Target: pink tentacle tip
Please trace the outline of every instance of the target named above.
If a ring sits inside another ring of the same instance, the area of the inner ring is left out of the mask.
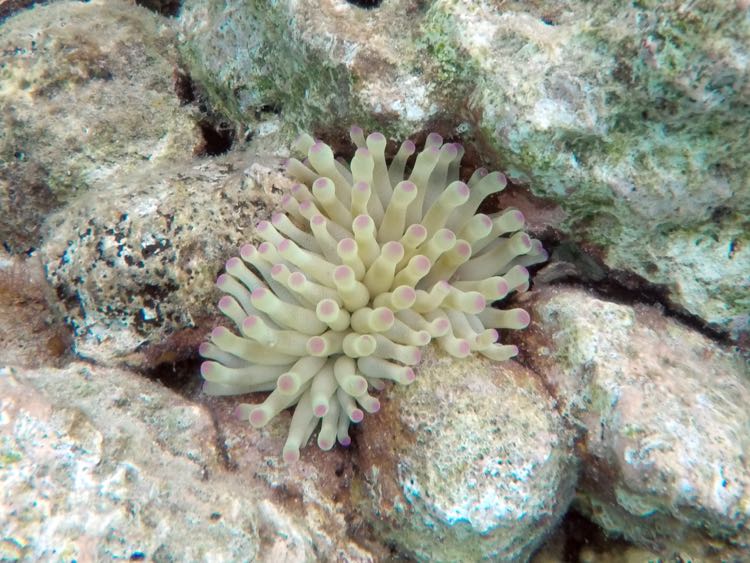
[[[321,315],[333,315],[335,312],[335,306],[333,302],[329,301],[326,301],[319,304]]]
[[[373,350],[376,344],[375,339],[372,335],[368,334],[363,334],[358,337],[360,342],[362,346],[367,347],[373,347]]]
[[[300,454],[299,450],[288,450],[283,453],[283,458],[285,463],[290,464],[296,463],[300,458]]]
[[[351,270],[349,267],[341,265],[343,266],[338,266],[334,269],[333,276],[336,281],[343,282],[350,278]]]
[[[290,247],[291,243],[289,239],[283,239],[277,248],[278,252],[286,252]]]
[[[356,251],[356,244],[354,240],[350,238],[344,238],[339,243],[340,249],[344,252],[348,253]]]
[[[257,316],[253,315],[249,315],[244,319],[242,323],[244,328],[251,328],[257,325],[259,320]]]
[[[486,299],[482,296],[480,295],[475,298],[474,303],[474,309],[478,312],[479,312],[485,309],[486,305]]]
[[[316,214],[311,218],[310,223],[317,226],[324,225],[326,222],[325,218],[320,214]]]
[[[416,190],[416,185],[412,182],[406,181],[402,183],[401,184],[401,189],[406,192],[412,192]]]
[[[322,405],[316,405],[313,410],[314,414],[318,417],[322,417],[326,415],[329,409],[328,405],[324,405],[320,404]]]
[[[407,368],[405,376],[406,381],[410,383],[411,382],[413,382],[416,378],[416,374],[413,369],[409,368]]]
[[[214,338],[220,338],[225,335],[229,333],[229,330],[222,326],[217,326],[212,330],[211,335]]]
[[[350,133],[354,135],[363,134],[363,129],[359,126],[355,124],[353,124],[350,128]]]
[[[313,153],[317,153],[321,151],[325,145],[323,142],[318,140],[310,147],[309,151]]]
[[[410,140],[406,140],[405,142],[404,140],[403,146],[405,150],[408,154],[413,154],[416,150],[416,146],[414,142]]]
[[[236,268],[240,266],[241,262],[239,258],[237,257],[230,257],[225,264],[225,268],[228,270]]]
[[[372,219],[367,215],[358,215],[354,220],[354,227],[360,229],[364,229],[368,228],[371,223]]]
[[[375,398],[372,402],[371,408],[371,412],[374,413],[378,412],[381,408],[381,405],[379,400]]]
[[[391,259],[400,260],[404,253],[405,252],[403,246],[399,242],[391,241],[386,243],[383,247],[383,251],[384,255]]]
[[[458,193],[461,197],[468,197],[470,192],[470,191],[468,187],[465,183],[461,182],[456,188]]]
[[[206,361],[208,362],[203,362],[200,367],[200,371],[201,375],[205,378],[211,374],[213,370],[213,362],[210,362]]]
[[[529,313],[527,311],[520,309],[522,310],[518,310],[517,314],[517,318],[519,323],[525,325],[523,326],[528,326],[531,320]]]
[[[254,289],[251,294],[251,299],[263,299],[268,294],[268,290],[266,288],[260,287],[255,289]]]
[[[381,142],[385,141],[385,138],[383,134],[379,132],[373,132],[368,136],[367,140],[370,141],[377,142]]]
[[[324,450],[328,450],[332,448],[334,443],[330,440],[319,438],[318,441],[318,445],[320,449]]]
[[[355,184],[354,189],[360,192],[366,192],[369,188],[370,187],[368,183],[364,181],[360,181]]]
[[[350,446],[352,442],[350,436],[346,436],[338,440],[340,444],[340,445],[344,447],[348,447]]]
[[[218,305],[219,309],[223,311],[231,307],[233,301],[231,297],[226,295],[222,297],[221,297],[218,303]]]
[[[523,224],[525,223],[525,217],[521,211],[516,210],[513,213],[514,218],[520,223]]]
[[[280,213],[274,213],[272,217],[271,221],[274,226],[279,225],[283,220],[285,216],[284,214]]]
[[[390,324],[395,321],[395,317],[393,311],[389,309],[383,308],[379,313],[379,320],[385,324]]]
[[[255,248],[252,244],[246,244],[241,247],[240,252],[241,257],[246,258],[252,257],[255,253],[256,249]]]
[[[250,423],[254,425],[259,426],[265,423],[267,419],[266,413],[262,409],[258,408],[254,408],[249,414],[249,418],[248,419]]]
[[[206,342],[202,342],[199,346],[199,354],[205,358],[207,353],[210,348],[210,345]]]
[[[306,282],[306,277],[300,272],[294,272],[289,276],[288,281],[289,285],[295,288],[299,288]]]
[[[453,156],[457,155],[458,151],[458,147],[455,143],[451,143],[443,146],[442,149],[450,155]]]
[[[416,290],[410,287],[401,287],[399,290],[400,297],[407,301],[412,301],[416,299]]]
[[[293,377],[290,374],[287,373],[280,375],[277,381],[277,387],[282,391],[286,392],[290,392],[294,390],[295,386],[295,382]]]
[[[258,223],[256,229],[260,232],[267,231],[270,227],[270,226],[269,222],[264,220]]]
[[[467,356],[470,352],[470,343],[467,341],[463,339],[462,338],[458,346],[459,355],[460,354],[463,356]]]
[[[456,238],[456,236],[454,232],[448,229],[441,229],[440,233],[440,237],[447,243],[449,243],[453,242]]]
[[[350,418],[353,422],[357,423],[361,422],[364,418],[364,413],[361,409],[357,408],[354,408],[351,413]]]
[[[307,344],[309,350],[311,354],[321,354],[325,351],[326,345],[325,340],[318,336],[314,336],[309,339]]]
[[[271,268],[271,272],[272,276],[277,276],[281,274],[284,270],[284,268],[285,268],[283,264],[276,264]]]
[[[230,276],[226,274],[222,274],[220,275],[219,275],[216,281],[216,285],[221,288],[223,286],[230,281]]]

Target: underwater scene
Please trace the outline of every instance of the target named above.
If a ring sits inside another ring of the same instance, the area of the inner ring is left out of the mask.
[[[750,563],[750,0],[0,0],[0,562],[290,562]]]

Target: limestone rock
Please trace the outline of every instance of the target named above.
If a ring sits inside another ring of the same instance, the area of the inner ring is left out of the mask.
[[[532,328],[526,340],[522,359],[545,378],[547,388],[554,392],[562,412],[582,430],[580,451],[582,475],[578,487],[577,506],[606,530],[659,553],[680,553],[683,559],[713,559],[740,560],[750,547],[750,537],[746,524],[750,516],[750,468],[746,460],[750,445],[750,369],[739,355],[647,306],[627,306],[597,299],[580,290],[549,289],[537,294],[532,306]]]
[[[0,474],[2,506],[0,556],[6,560],[34,560],[57,559],[88,561],[108,559],[145,559],[157,561],[252,560],[267,562],[346,558],[353,561],[372,561],[368,551],[343,537],[345,528],[316,523],[315,533],[267,488],[249,485],[254,476],[225,466],[220,446],[220,437],[207,411],[157,384],[129,372],[74,363],[63,369],[44,368],[36,370],[0,368]]]
[[[117,0],[84,2],[62,1],[22,11],[0,23],[0,216],[0,241],[12,252],[22,252],[38,247],[41,225],[47,214],[94,187],[104,193],[111,178],[139,168],[146,163],[188,158],[202,140],[191,109],[178,100],[173,84],[178,62],[174,34],[166,21],[146,10]]]
[[[49,231],[41,255],[67,321],[74,328],[74,348],[79,355],[109,364],[123,362],[135,365],[155,365],[192,355],[203,336],[192,330],[198,325],[208,331],[213,316],[218,315],[214,282],[226,259],[243,244],[251,240],[251,226],[268,217],[277,204],[275,198],[287,181],[272,170],[257,166],[251,153],[238,153],[224,158],[148,167],[140,171],[112,178],[107,193],[89,194],[51,216],[48,222]]]
[[[71,336],[68,328],[54,310],[55,297],[47,283],[41,261],[38,256],[24,258],[8,255],[0,250],[0,365],[11,365],[29,367],[52,366],[58,367],[69,360],[69,350],[71,343]]]
[[[554,408],[554,404],[534,374],[515,362],[496,363],[477,356],[458,361],[431,348],[418,369],[417,380],[407,388],[396,387],[381,396],[383,409],[376,417],[366,417],[357,441],[361,473],[358,500],[370,522],[381,535],[422,561],[525,561],[558,524],[573,497],[577,465],[568,431]]]

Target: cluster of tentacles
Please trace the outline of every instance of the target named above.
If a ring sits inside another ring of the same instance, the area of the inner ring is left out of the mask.
[[[207,360],[201,366],[207,394],[232,395],[271,390],[263,404],[239,406],[239,415],[260,428],[285,408],[296,405],[282,457],[292,463],[319,424],[318,445],[326,451],[337,441],[349,445],[349,423],[362,421],[365,412],[377,412],[381,403],[368,391],[382,389],[386,380],[408,385],[416,378],[412,367],[421,361],[421,348],[432,342],[459,359],[475,352],[502,362],[518,353],[515,346],[498,343],[499,329],[522,329],[529,324],[529,315],[522,309],[502,310],[491,306],[511,293],[528,289],[528,265],[547,259],[541,244],[523,232],[524,216],[513,208],[489,215],[476,212],[484,198],[505,188],[506,178],[500,173],[478,169],[465,184],[458,177],[463,148],[431,133],[412,165],[415,143],[404,141],[393,158],[386,162],[386,137],[376,132],[365,138],[361,128],[353,127],[350,134],[358,149],[349,163],[335,159],[331,147],[304,134],[295,145],[307,158],[289,160],[288,171],[298,182],[283,199],[283,211],[256,226],[263,244],[242,246],[239,257],[230,258],[216,284],[225,294],[218,307],[234,324],[237,332],[218,326],[199,351]]]

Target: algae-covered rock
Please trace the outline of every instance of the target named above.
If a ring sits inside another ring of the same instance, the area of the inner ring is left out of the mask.
[[[257,111],[271,107],[282,111],[288,126],[345,131],[354,120],[367,129],[376,129],[386,123],[389,130],[409,134],[437,115],[438,107],[421,76],[413,71],[412,17],[419,17],[420,10],[414,2],[385,2],[375,10],[366,10],[341,0],[261,3],[251,0],[223,3],[185,0],[180,17],[184,40],[182,51],[192,74],[202,85],[215,105],[238,121],[253,122]]]
[[[201,140],[190,109],[182,105],[172,87],[178,58],[173,34],[166,21],[145,9],[117,0],[85,2],[57,2],[23,11],[0,23],[0,216],[0,239],[7,249],[19,252],[38,246],[40,226],[47,214],[98,183],[99,190],[106,190],[106,182],[114,175],[155,162],[188,158]]]
[[[750,14],[747,3],[706,0],[689,4],[673,1],[570,3],[551,2],[476,4],[447,0],[433,3],[423,26],[435,44],[447,43],[452,49],[435,50],[434,77],[446,68],[471,69],[478,87],[473,90],[470,104],[478,118],[476,124],[516,178],[529,180],[534,192],[559,202],[568,214],[568,231],[577,238],[598,244],[605,248],[605,262],[613,268],[630,270],[667,289],[670,300],[725,331],[748,331],[747,311],[750,300],[750,247],[748,238],[750,203],[750,152],[745,149],[750,125],[750,71],[746,62],[750,53]]]
[[[662,289],[671,303],[738,339],[750,329],[747,312],[750,302],[750,151],[745,150],[750,129],[750,70],[750,7],[743,1],[703,0],[686,5],[676,0],[634,2],[486,2],[393,0],[366,10],[343,0],[281,1],[268,10],[249,0],[223,4],[198,0],[186,0],[182,17],[186,56],[193,72],[217,105],[238,120],[252,121],[254,112],[267,106],[281,110],[289,124],[318,131],[340,132],[353,121],[378,122],[380,129],[396,137],[438,125],[442,133],[479,148],[492,167],[507,170],[514,181],[529,184],[534,193],[558,203],[566,213],[563,233],[600,249],[608,267],[635,273]]]
[[[513,361],[498,363],[476,356],[458,361],[432,347],[428,347],[414,383],[380,395],[384,409],[374,418],[367,418],[357,439],[362,475],[354,485],[355,499],[363,508],[364,516],[380,534],[421,561],[525,561],[558,524],[573,496],[577,468],[570,436],[549,395],[532,372]]]

